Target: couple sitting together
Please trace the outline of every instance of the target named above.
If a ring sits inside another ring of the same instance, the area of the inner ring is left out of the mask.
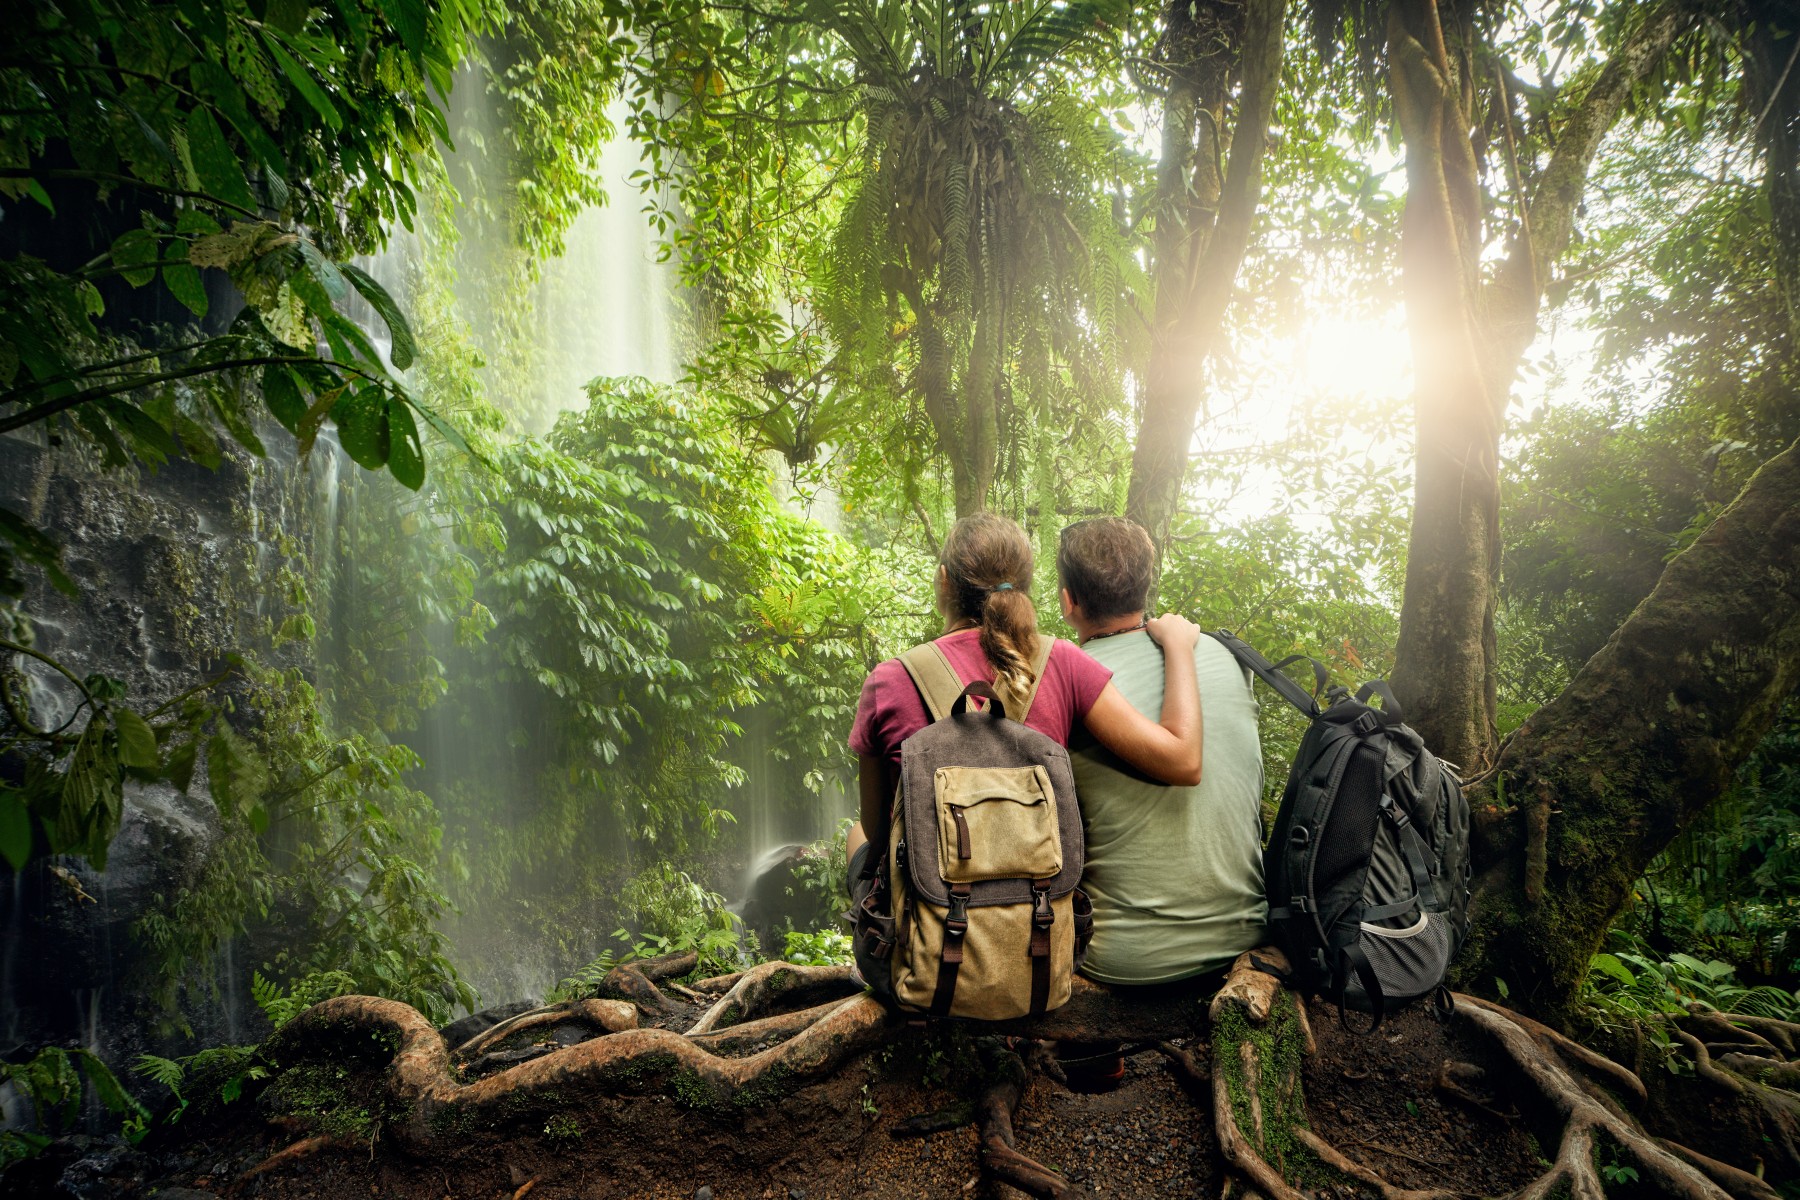
[[[943,549],[935,593],[947,630],[934,644],[964,684],[987,681],[1006,694],[1032,697],[1023,723],[1068,748],[1085,838],[1085,865],[1080,884],[1093,905],[1093,934],[1081,973],[1108,984],[1157,985],[1220,970],[1266,938],[1261,846],[1262,768],[1252,681],[1227,649],[1181,616],[1144,617],[1156,554],[1143,528],[1118,517],[1082,521],[1063,530],[1056,559],[1062,612],[1081,644],[1057,640],[1043,658],[1031,600],[1033,551],[1023,531],[1013,521],[985,513],[956,522]],[[885,843],[900,774],[902,742],[931,723],[926,703],[905,664],[895,658],[877,665],[864,684],[849,743],[860,758],[861,821],[849,833],[852,897],[867,892],[876,856],[887,853]]]

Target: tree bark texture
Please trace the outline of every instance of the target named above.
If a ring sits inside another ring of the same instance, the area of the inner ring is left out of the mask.
[[[1471,939],[1460,972],[1471,985],[1489,988],[1495,976],[1506,980],[1512,1000],[1554,1025],[1569,1017],[1591,956],[1647,865],[1725,789],[1734,770],[1771,726],[1783,701],[1800,685],[1800,450],[1797,444],[1768,461],[1706,532],[1670,563],[1655,589],[1557,699],[1533,715],[1507,743],[1492,777],[1474,791],[1476,880]]]
[[[1471,30],[1442,28],[1437,0],[1397,0],[1389,9],[1390,92],[1407,152],[1408,194],[1401,242],[1404,289],[1415,359],[1415,504],[1392,687],[1412,723],[1441,756],[1474,772],[1490,763],[1496,742],[1495,613],[1499,558],[1499,447],[1512,381],[1535,333],[1551,269],[1567,250],[1585,183],[1600,142],[1616,122],[1633,87],[1661,59],[1684,20],[1673,5],[1647,10],[1561,122],[1554,151],[1513,234],[1509,253],[1485,287],[1481,281],[1482,209],[1478,167],[1472,140],[1476,87]]]
[[[1779,0],[1750,5],[1744,39],[1744,72],[1750,109],[1756,116],[1755,138],[1766,159],[1764,188],[1769,200],[1776,247],[1776,277],[1788,314],[1792,347],[1800,354],[1800,31],[1790,9]]]
[[[1388,12],[1390,94],[1405,145],[1408,188],[1401,243],[1403,287],[1414,354],[1417,437],[1414,510],[1392,687],[1411,721],[1442,757],[1470,768],[1482,762],[1495,736],[1493,583],[1498,563],[1498,454],[1501,404],[1491,395],[1483,368],[1478,314],[1481,199],[1471,133],[1473,93],[1468,33],[1447,42],[1436,0],[1395,0]]]
[[[1218,341],[1259,203],[1263,160],[1280,73],[1286,0],[1218,0],[1198,6],[1175,0],[1167,5],[1160,59],[1170,73],[1164,107],[1163,143],[1155,197],[1155,298],[1152,344],[1144,379],[1144,403],[1134,451],[1126,514],[1147,528],[1160,547],[1178,506],[1204,387],[1205,366]],[[1240,80],[1235,126],[1228,140],[1222,132],[1234,77]]]

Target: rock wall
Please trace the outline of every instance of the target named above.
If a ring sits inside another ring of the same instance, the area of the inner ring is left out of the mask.
[[[122,681],[139,710],[175,696],[220,670],[229,652],[249,647],[274,665],[306,665],[304,644],[272,647],[264,575],[273,569],[275,543],[310,545],[323,472],[317,463],[296,463],[289,438],[270,437],[271,458],[261,461],[232,448],[216,470],[176,460],[155,471],[105,472],[76,445],[51,446],[17,435],[0,437],[0,503],[56,537],[80,594],[72,598],[38,585],[26,600],[38,647],[81,676],[94,671]],[[152,958],[136,930],[139,920],[200,880],[221,829],[201,771],[187,794],[169,785],[126,783],[123,823],[103,873],[74,858],[32,863],[18,875],[0,863],[0,1055],[43,1044],[83,1045],[101,1054],[124,1077],[138,1052],[186,1053],[200,1046],[259,1038],[261,1018],[246,996],[254,955],[228,944],[213,962],[190,963],[176,1012],[165,1012],[151,994]],[[73,706],[67,687],[35,664],[26,670],[35,710],[60,720]]]

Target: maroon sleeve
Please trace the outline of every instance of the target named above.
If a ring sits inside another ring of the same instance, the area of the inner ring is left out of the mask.
[[[1076,719],[1084,719],[1112,678],[1113,672],[1072,643],[1059,639],[1053,648],[1052,657],[1060,659],[1059,665],[1069,682],[1073,713]]]
[[[849,741],[850,748],[859,755],[887,756],[894,753],[900,739],[895,736],[897,725],[903,720],[895,702],[917,692],[899,659],[890,659],[877,665],[866,678],[861,692]]]
[[[879,664],[865,679],[859,698],[849,738],[849,745],[853,752],[859,755],[875,754],[879,752],[873,739],[876,715],[881,689],[877,681],[877,675],[884,664]]]

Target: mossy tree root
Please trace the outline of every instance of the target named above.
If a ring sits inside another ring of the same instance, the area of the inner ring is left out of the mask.
[[[521,1033],[574,1021],[592,1025],[610,1034],[638,1028],[638,1010],[634,1004],[621,1000],[589,999],[563,1002],[518,1014],[487,1029],[454,1050],[455,1057],[462,1059],[475,1058],[502,1042]]]
[[[1208,1009],[1212,1028],[1210,1078],[1215,1133],[1227,1170],[1252,1191],[1270,1200],[1305,1200],[1289,1182],[1283,1169],[1297,1169],[1300,1164],[1283,1162],[1293,1148],[1292,1131],[1304,1125],[1304,1101],[1300,1086],[1300,1059],[1316,1048],[1303,1017],[1303,1006],[1292,993],[1286,992],[1277,973],[1288,969],[1284,956],[1270,947],[1240,955]]]
[[[1606,1091],[1590,1082],[1599,1074],[1601,1083],[1617,1089],[1627,1076],[1637,1087],[1624,1089],[1628,1097],[1642,1097],[1642,1083],[1627,1071],[1529,1019],[1482,1000],[1460,994],[1455,997],[1457,1018],[1490,1039],[1562,1121],[1561,1141],[1551,1168],[1514,1194],[1511,1200],[1542,1200],[1567,1194],[1577,1200],[1604,1200],[1607,1188],[1596,1165],[1597,1154],[1609,1153],[1638,1170],[1641,1186],[1677,1200],[1729,1200],[1731,1194],[1705,1173],[1645,1133]]]
[[[837,1070],[846,1060],[887,1040],[894,1030],[879,1002],[865,996],[837,1006],[780,1044],[741,1058],[721,1057],[679,1034],[659,1029],[635,1029],[589,1040],[465,1085],[453,1077],[444,1041],[425,1018],[406,1004],[365,996],[346,996],[323,1002],[301,1014],[267,1043],[266,1054],[278,1067],[318,1058],[347,1043],[372,1038],[393,1043],[395,1051],[385,1073],[385,1087],[402,1117],[394,1134],[407,1147],[424,1151],[444,1137],[476,1125],[516,1121],[544,1110],[560,1110],[598,1098],[632,1094],[668,1093],[690,1108],[719,1113],[758,1107]]]
[[[842,999],[862,990],[847,966],[809,966],[777,961],[760,964],[743,973],[726,993],[715,1002],[687,1032],[690,1037],[708,1033],[741,1023],[779,1004],[796,1005]]]

